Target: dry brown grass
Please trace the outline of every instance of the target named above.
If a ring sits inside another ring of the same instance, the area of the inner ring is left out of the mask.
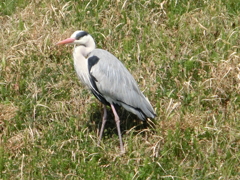
[[[13,106],[15,105],[4,104],[0,104],[0,130],[2,133],[0,133],[0,137],[2,136],[3,132],[5,125],[6,122],[11,124],[11,119],[14,118],[15,114],[16,116],[17,107]]]
[[[1,56],[0,69],[1,100],[0,107],[0,139],[1,143],[0,152],[0,178],[45,179],[53,178],[62,179],[72,178],[93,179],[97,176],[102,179],[159,179],[163,178],[190,179],[216,179],[220,178],[231,179],[237,179],[238,175],[239,153],[240,142],[239,135],[239,118],[240,114],[239,101],[240,88],[239,39],[239,16],[230,12],[226,5],[214,1],[197,5],[193,2],[173,5],[173,1],[96,1],[73,1],[65,2],[58,0],[50,1],[30,1],[25,7],[16,9],[11,15],[0,15],[0,38],[2,45],[0,49]],[[158,115],[155,121],[155,128],[139,123],[136,118],[125,112],[121,111],[124,142],[127,153],[123,156],[117,155],[119,150],[114,121],[108,122],[104,140],[100,148],[96,148],[98,125],[101,119],[102,112],[100,103],[85,89],[80,85],[73,69],[71,55],[72,47],[55,47],[56,42],[69,36],[77,29],[81,29],[89,31],[95,39],[98,47],[106,49],[118,57],[127,67],[139,83],[140,88],[150,100]]]

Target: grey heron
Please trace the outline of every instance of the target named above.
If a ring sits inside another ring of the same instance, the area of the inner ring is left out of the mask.
[[[91,35],[85,31],[75,31],[71,36],[71,37],[57,43],[57,45],[66,44],[73,44],[74,48],[73,52],[74,66],[76,72],[79,78],[84,85],[88,87],[93,94],[103,105],[103,115],[98,144],[101,140],[103,133],[105,124],[107,120],[107,110],[106,106],[109,105],[113,112],[118,134],[120,143],[120,149],[123,154],[124,148],[121,135],[120,126],[120,120],[116,110],[116,106],[121,106],[130,112],[138,116],[140,120],[145,120],[148,118],[154,118],[156,115],[154,110],[147,98],[143,94],[139,89],[137,84],[134,78],[121,62],[114,55],[107,51],[102,49],[97,49],[95,42]]]

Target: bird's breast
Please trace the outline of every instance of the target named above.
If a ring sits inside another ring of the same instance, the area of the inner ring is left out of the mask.
[[[90,84],[88,68],[87,59],[83,56],[82,55],[77,53],[73,53],[74,59],[74,67],[77,74],[81,82],[85,85],[89,87]]]

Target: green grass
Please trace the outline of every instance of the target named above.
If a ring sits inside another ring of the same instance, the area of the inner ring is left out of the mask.
[[[239,14],[240,4],[238,0],[188,1],[141,1],[137,0],[121,1],[37,1],[5,1],[0,2],[0,38],[1,42],[0,83],[0,179],[240,179],[240,147],[240,61]],[[107,49],[122,61],[131,72],[154,107],[158,116],[154,119],[155,128],[138,121],[136,117],[125,111],[120,111],[121,125],[126,153],[119,155],[119,144],[116,129],[110,109],[107,125],[101,147],[97,147],[97,134],[102,114],[102,106],[79,82],[74,71],[70,46],[61,47],[55,46],[56,42],[70,36],[74,31],[80,29],[85,30],[92,34],[99,48]]]

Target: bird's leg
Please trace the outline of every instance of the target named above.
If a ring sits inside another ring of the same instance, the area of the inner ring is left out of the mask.
[[[107,119],[107,109],[105,104],[103,109],[104,111],[102,121],[101,130],[100,128],[100,133],[98,141],[98,145],[99,145],[102,138],[103,133],[104,129]]]
[[[121,134],[120,125],[120,120],[118,115],[113,104],[111,104],[111,107],[114,114],[116,124],[119,138],[120,143],[120,147],[121,153],[124,153],[125,151],[123,145]]]

